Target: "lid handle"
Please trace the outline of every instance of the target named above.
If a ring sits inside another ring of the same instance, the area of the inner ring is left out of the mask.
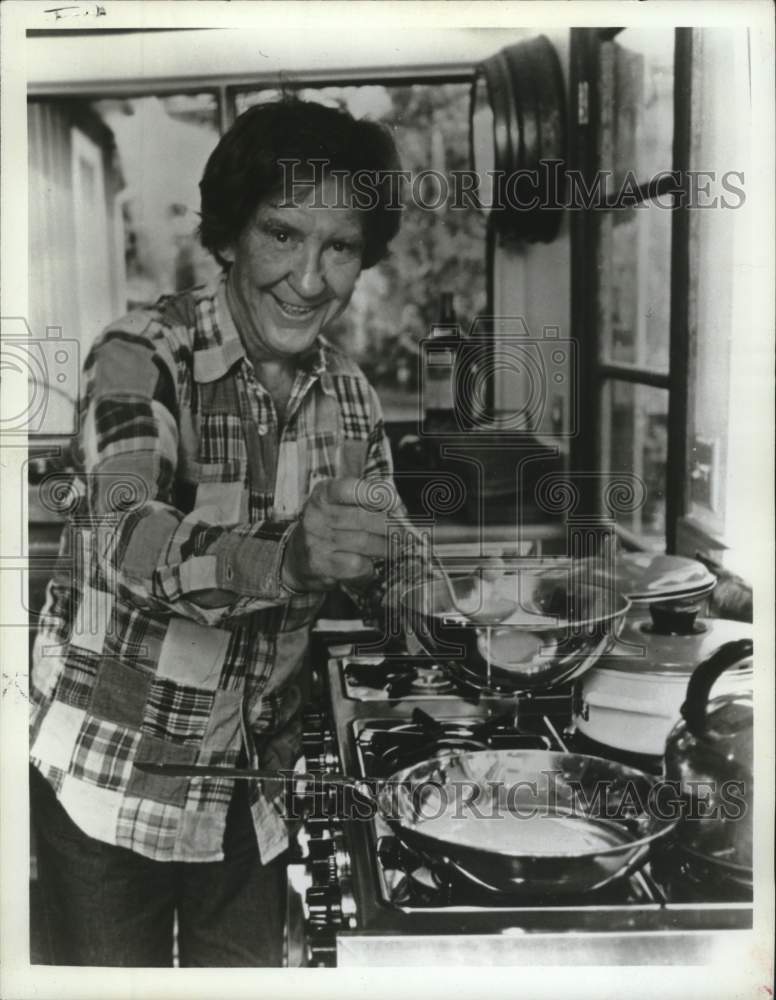
[[[700,608],[699,603],[683,604],[672,602],[650,604],[649,608],[653,632],[662,635],[693,635],[696,631],[695,621]]]
[[[690,732],[698,738],[706,735],[707,718],[706,713],[709,694],[714,684],[724,671],[742,660],[753,654],[753,641],[747,638],[728,642],[719,647],[714,654],[697,666],[692,675],[688,684],[685,701],[681,708],[681,714],[685,721]]]

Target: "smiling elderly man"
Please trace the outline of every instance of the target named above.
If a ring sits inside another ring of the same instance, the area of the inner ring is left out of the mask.
[[[374,610],[385,589],[386,516],[357,503],[359,482],[392,475],[378,399],[358,367],[331,346],[321,334],[348,304],[360,272],[383,257],[400,217],[381,195],[380,177],[398,166],[392,139],[378,126],[316,104],[287,101],[253,108],[237,119],[210,157],[202,181],[202,241],[225,268],[218,283],[169,297],[108,327],[87,357],[78,452],[82,503],[63,535],[61,566],[50,583],[35,648],[32,682],[31,783],[41,873],[56,963],[88,965],[170,965],[176,911],[180,960],[183,965],[279,965],[281,956],[287,829],[272,789],[216,778],[174,778],[143,773],[134,762],[290,765],[299,753],[299,711],[305,697],[304,663],[310,627],[327,589],[343,583]],[[371,175],[378,196],[369,211],[342,202],[342,175]],[[292,160],[315,182],[295,186],[295,200],[284,198],[282,162]]]

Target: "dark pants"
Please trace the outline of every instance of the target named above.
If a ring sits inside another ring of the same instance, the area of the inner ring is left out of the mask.
[[[228,812],[223,862],[205,863],[159,862],[88,837],[69,818],[49,785],[34,768],[30,773],[31,806],[37,845],[38,874],[50,963],[60,965],[153,967],[172,965],[174,915],[177,910],[179,962],[181,966],[280,966],[282,962],[287,857],[283,856],[265,866],[261,865],[248,805],[248,784],[239,781]]]

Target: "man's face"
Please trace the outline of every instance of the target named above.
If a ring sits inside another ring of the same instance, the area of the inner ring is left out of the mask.
[[[241,330],[253,358],[283,360],[305,352],[312,346],[316,338],[347,306],[360,273],[364,240],[362,216],[354,209],[339,206],[347,200],[331,178],[324,178],[319,187],[307,191],[292,204],[284,204],[282,194],[261,202],[235,244],[224,251],[223,256],[232,262],[230,279],[243,311],[251,321],[251,330]]]

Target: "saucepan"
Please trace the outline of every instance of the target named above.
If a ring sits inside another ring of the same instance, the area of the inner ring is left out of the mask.
[[[539,750],[487,750],[461,753],[448,751],[403,769],[387,779],[368,780],[338,775],[294,775],[293,781],[305,780],[352,789],[357,795],[342,797],[348,804],[345,818],[364,821],[377,813],[406,845],[420,853],[433,868],[444,867],[485,890],[531,897],[569,895],[595,890],[636,870],[647,859],[652,842],[671,831],[677,819],[660,813],[657,779],[637,769],[592,756]],[[181,776],[221,776],[264,780],[281,777],[276,773],[238,768],[137,764],[141,769]]]
[[[580,676],[613,647],[631,603],[613,585],[590,581],[589,574],[570,567],[517,567],[494,580],[484,579],[482,572],[427,580],[408,589],[401,598],[403,619],[426,652],[463,683],[500,692],[530,691],[555,686]]]

